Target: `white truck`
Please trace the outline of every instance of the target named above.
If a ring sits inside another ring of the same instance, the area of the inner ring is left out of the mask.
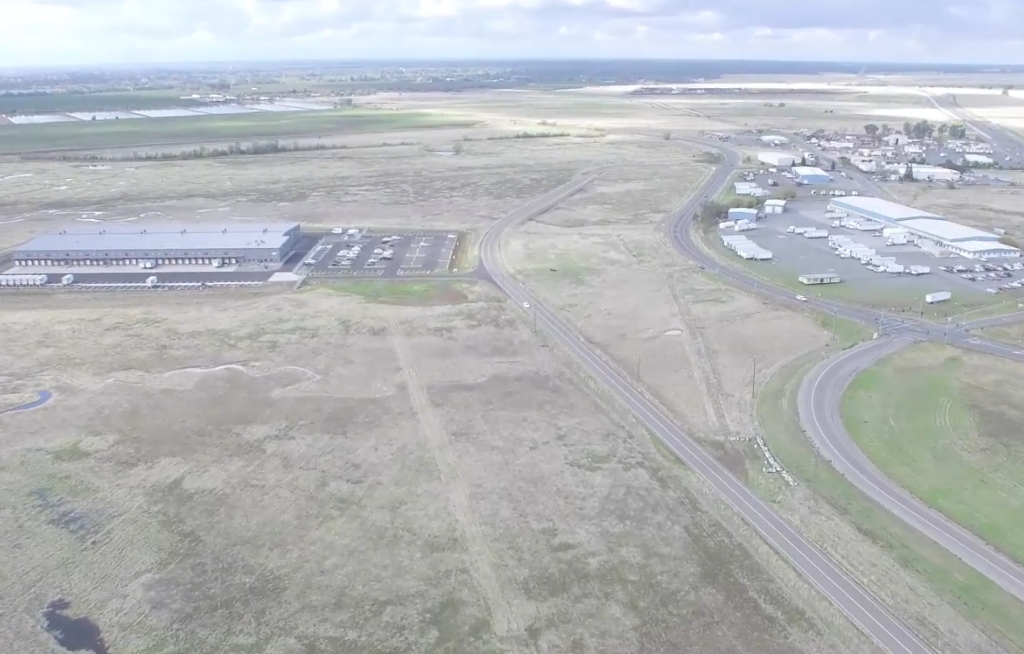
[[[940,291],[926,294],[925,297],[925,302],[929,304],[933,304],[950,300],[951,298],[951,292],[947,291]]]
[[[895,234],[887,238],[886,244],[889,246],[895,246],[906,245],[908,242],[908,238],[906,234]]]

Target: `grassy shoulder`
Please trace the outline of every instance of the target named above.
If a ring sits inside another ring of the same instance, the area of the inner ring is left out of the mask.
[[[369,280],[335,281],[312,281],[306,288],[307,292],[334,292],[357,296],[371,303],[416,306],[432,306],[461,304],[469,301],[465,285],[460,283],[440,280],[436,281],[404,280]]]
[[[826,350],[809,353],[778,370],[766,384],[758,398],[757,410],[758,420],[769,447],[788,472],[802,484],[810,488],[845,518],[861,533],[884,549],[898,564],[918,577],[959,613],[997,640],[1010,643],[1019,649],[1024,649],[1024,623],[1020,619],[1021,605],[1017,600],[986,578],[867,498],[819,456],[800,426],[797,408],[797,396],[801,381],[820,360],[856,343],[866,335],[859,324],[847,323],[837,331],[837,341]],[[780,482],[762,475],[752,475],[757,491],[771,502],[785,491]],[[828,322],[831,329],[831,317],[822,316],[821,323]]]
[[[1019,562],[1024,562],[1024,523],[1019,519],[1024,512],[1024,410],[1017,408],[1024,389],[1024,365],[934,344],[920,344],[887,358],[855,377],[843,399],[843,421],[851,436],[881,470],[921,500],[979,536]]]
[[[274,112],[181,117],[177,118],[146,118],[23,125],[0,125],[0,154],[14,154],[54,150],[95,148],[134,147],[152,144],[234,140],[239,139],[323,136],[350,133],[467,126],[472,124],[432,113],[344,109],[302,112]]]

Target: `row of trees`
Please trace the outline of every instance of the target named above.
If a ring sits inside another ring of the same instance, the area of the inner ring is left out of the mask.
[[[967,131],[966,126],[960,123],[949,124],[945,123],[934,124],[926,120],[922,120],[914,123],[908,121],[903,124],[902,131],[898,132],[886,124],[878,125],[871,123],[865,125],[864,130],[867,135],[874,137],[878,136],[885,137],[897,133],[901,133],[909,137],[918,139],[931,138],[936,138],[941,141],[948,138],[955,139],[966,139]]]

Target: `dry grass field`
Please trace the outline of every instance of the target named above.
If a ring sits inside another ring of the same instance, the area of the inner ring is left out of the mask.
[[[651,394],[736,473],[774,502],[782,513],[900,613],[914,627],[949,651],[1001,652],[1002,648],[943,599],[947,590],[928,585],[943,580],[922,577],[869,534],[859,531],[842,508],[820,498],[810,483],[791,488],[777,476],[764,473],[765,460],[753,443],[758,428],[750,382],[759,394],[776,371],[813,350],[826,355],[830,322],[780,309],[716,283],[669,250],[656,225],[679,199],[680,188],[693,188],[704,173],[704,167],[686,158],[678,143],[650,143],[646,154],[602,175],[590,188],[513,233],[506,245],[506,260],[548,303],[571,317],[577,329],[630,375],[640,379]],[[883,524],[892,519],[880,514],[875,518]]]
[[[56,399],[33,411],[0,416],[0,523],[16,527],[0,536],[0,641],[22,643],[25,654],[50,652],[52,638],[37,627],[39,611],[58,594],[72,602],[71,613],[95,620],[116,654],[463,652],[869,652],[873,648],[688,471],[669,457],[556,349],[531,332],[529,319],[478,287],[373,287],[350,284],[295,293],[21,296],[0,307],[6,348],[0,349],[0,411],[48,388]],[[462,229],[478,235],[498,217],[589,167],[615,166],[584,192],[510,235],[504,255],[526,282],[650,392],[734,472],[775,499],[781,511],[944,651],[1000,651],[935,593],[807,488],[780,486],[753,445],[755,396],[776,369],[828,341],[816,318],[776,308],[718,284],[668,250],[656,224],[709,173],[709,165],[675,134],[733,123],[617,97],[484,93],[373,100],[486,122],[482,128],[329,137],[347,150],[188,161],[83,163],[0,159],[0,249],[79,220],[296,220],[308,224]],[[572,132],[557,138],[508,138],[522,131]],[[458,142],[461,154],[440,154]]]
[[[50,405],[2,419],[0,578],[0,638],[23,654],[53,652],[49,636],[38,627],[38,612],[58,594],[101,629],[111,651],[120,653],[499,652],[835,652],[856,635],[801,608],[810,592],[775,562],[779,575],[764,567],[642,433],[618,419],[556,352],[540,346],[519,312],[479,287],[452,289],[445,305],[419,306],[408,294],[372,305],[345,293],[345,286],[284,295],[160,295],[21,297],[4,302],[5,347],[0,355],[5,393],[45,387],[56,393]]]
[[[1012,185],[993,187],[959,187],[952,189],[936,184],[883,182],[882,187],[899,202],[941,215],[961,223],[983,229],[1003,228],[1009,233],[1024,235],[1024,179],[1019,173],[1001,171],[997,175],[1013,182]]]

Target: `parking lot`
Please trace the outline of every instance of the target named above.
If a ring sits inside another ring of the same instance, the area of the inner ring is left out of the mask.
[[[1010,292],[1024,287],[1024,261],[981,262],[956,256],[937,257],[911,243],[903,245],[887,245],[887,239],[876,231],[863,231],[834,226],[835,219],[827,214],[825,204],[820,200],[798,199],[789,201],[786,213],[769,215],[757,223],[757,229],[740,232],[759,246],[772,252],[774,258],[762,265],[777,267],[795,279],[799,274],[832,273],[839,275],[844,282],[888,292],[920,294],[940,290],[974,294]],[[904,267],[921,266],[930,268],[930,273],[918,275],[877,272],[857,259],[842,259],[831,246],[828,238],[806,238],[800,234],[786,232],[790,226],[828,230],[829,235],[843,235],[878,252],[880,256],[895,258],[895,263]]]
[[[334,233],[325,236],[309,252],[297,271],[306,270],[312,277],[367,277],[382,278],[442,274],[449,272],[460,235],[454,232],[438,231],[394,232],[374,232],[356,229],[336,229]]]

